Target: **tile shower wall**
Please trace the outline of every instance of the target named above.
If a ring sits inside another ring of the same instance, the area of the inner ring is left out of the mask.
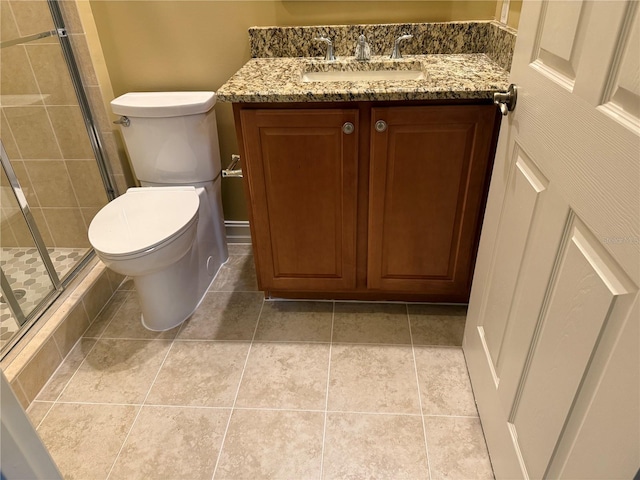
[[[86,233],[90,221],[107,199],[71,81],[66,71],[59,70],[65,65],[58,40],[54,36],[40,40],[2,49],[0,56],[0,130],[3,143],[25,193],[44,240],[49,247],[89,247]],[[75,2],[64,0],[61,4],[85,89],[107,154],[112,178],[121,191],[126,188],[125,172],[102,99],[102,91],[89,52],[87,38]],[[0,0],[1,41],[8,40],[53,29],[51,16],[45,0]],[[3,208],[3,247],[31,246],[30,234],[17,213]]]
[[[84,88],[102,143],[116,194],[123,194],[129,186],[136,185],[128,160],[121,144],[117,141],[106,105],[114,96],[109,77],[104,66],[105,62],[95,26],[91,9],[88,2],[79,2],[75,0],[62,0],[61,5],[68,30]],[[98,211],[84,210],[83,214],[85,218],[89,216],[93,217]]]

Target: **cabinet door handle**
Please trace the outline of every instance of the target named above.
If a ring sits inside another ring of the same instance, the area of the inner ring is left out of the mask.
[[[343,125],[342,130],[345,134],[351,134],[354,132],[355,128],[353,123],[349,122],[345,122]]]
[[[383,120],[378,120],[375,124],[375,130],[378,132],[384,132],[387,128],[387,123]]]

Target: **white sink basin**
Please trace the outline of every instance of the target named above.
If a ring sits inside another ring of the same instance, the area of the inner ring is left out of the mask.
[[[423,80],[427,78],[419,61],[409,60],[391,61],[386,59],[361,62],[350,60],[333,62],[329,63],[325,62],[311,63],[304,68],[301,78],[302,82],[358,82]]]
[[[412,70],[382,70],[360,71],[347,71],[336,70],[332,71],[312,72],[303,73],[302,82],[347,82],[370,81],[388,81],[411,80],[424,80],[425,76],[422,71]]]

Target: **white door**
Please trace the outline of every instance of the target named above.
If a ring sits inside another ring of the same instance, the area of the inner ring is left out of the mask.
[[[0,370],[0,458],[2,462],[0,469],[0,478],[10,480],[31,479],[62,480],[62,476],[58,470],[51,456],[21,406],[3,372]]]
[[[463,346],[490,454],[497,479],[632,479],[640,466],[640,313],[638,295],[640,280],[640,36],[638,1],[524,1],[511,76],[519,91],[517,107],[503,121],[475,272]]]

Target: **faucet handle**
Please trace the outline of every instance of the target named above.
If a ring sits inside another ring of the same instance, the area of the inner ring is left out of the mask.
[[[402,55],[400,49],[400,43],[406,40],[412,39],[414,35],[410,34],[404,34],[400,36],[395,40],[392,52],[390,56],[391,59],[398,59],[402,58]]]
[[[323,37],[316,37],[312,40],[325,43],[327,46],[326,54],[325,56],[325,60],[329,60],[331,61],[336,60],[334,53],[334,50],[333,43],[329,38]]]

